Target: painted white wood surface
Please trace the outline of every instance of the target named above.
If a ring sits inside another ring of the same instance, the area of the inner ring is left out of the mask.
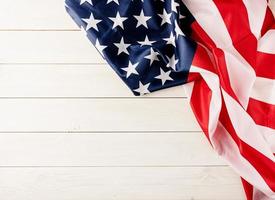
[[[1,124],[0,128],[0,132],[37,131],[59,131],[57,132],[83,131],[87,132],[92,131],[200,131],[199,127],[196,122],[186,99],[177,99],[149,98],[151,99],[138,98],[126,99],[128,98],[88,99],[84,98],[78,99],[71,98],[63,99],[49,98],[37,99],[9,99],[5,98],[0,100],[0,120]]]
[[[78,31],[2,31],[0,34],[0,50],[1,52],[0,63],[105,63],[105,62],[94,46],[92,46],[89,40],[85,36],[82,32]]]
[[[211,148],[196,122],[181,86],[164,90],[142,97],[135,97],[105,62],[65,12],[63,0],[15,0],[1,2],[0,11],[0,151],[0,199],[7,200],[110,200],[114,199],[125,200],[221,200],[242,200],[244,197],[239,178],[216,154]]]
[[[98,97],[117,97],[121,98],[125,97],[130,98],[136,98],[123,82],[107,64],[95,65],[89,64],[85,65],[69,64],[33,64],[16,64],[18,65],[10,64],[2,64],[0,67],[0,97],[41,97]],[[146,98],[157,97],[167,97],[171,98],[178,97],[186,97],[185,93],[183,90],[182,86],[175,87],[158,91],[147,95]]]
[[[198,132],[172,133],[174,132],[164,133],[132,133],[126,132],[124,133],[80,133],[62,134],[58,133],[44,134],[39,133],[25,134],[20,133],[16,134],[0,134],[0,167],[7,166],[159,166],[163,167],[168,166],[201,166],[226,165],[217,156],[209,145],[203,134]]]
[[[48,168],[40,167],[38,168],[4,168],[0,170],[0,196],[10,198],[2,198],[12,200],[24,199],[31,200],[89,200],[93,199],[100,200],[188,200],[243,200],[241,188],[239,185],[238,177],[227,167],[181,167],[167,168],[145,167],[73,167]]]
[[[64,5],[64,0],[45,0],[47,1],[39,0],[28,0],[24,1],[20,0],[14,0],[12,1],[1,1],[0,24],[0,30],[62,30],[67,29],[72,30],[77,28],[75,24],[68,17],[65,12]]]

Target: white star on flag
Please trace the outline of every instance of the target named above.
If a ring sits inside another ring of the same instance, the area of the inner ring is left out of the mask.
[[[140,15],[134,15],[134,16],[137,20],[137,26],[135,27],[138,27],[142,25],[147,28],[148,28],[147,23],[147,21],[152,17],[146,16],[145,17],[143,10],[141,10]]]
[[[93,15],[93,13],[91,13],[90,17],[85,19],[82,19],[83,21],[87,23],[86,30],[87,31],[92,28],[93,28],[98,31],[98,29],[97,24],[101,22],[102,20],[95,19]]]
[[[106,4],[108,4],[112,2],[116,3],[118,6],[119,4],[118,0],[108,0]]]
[[[170,20],[172,13],[170,13],[168,14],[164,8],[163,13],[164,14],[158,14],[162,19],[161,25],[166,24],[164,23],[173,24],[171,22],[171,18]]]
[[[149,93],[151,92],[149,91],[148,88],[150,84],[151,83],[144,84],[146,85],[141,84],[143,83],[139,81],[139,88],[135,89],[134,91],[138,92],[140,95],[143,95]]]
[[[158,57],[156,56],[160,54],[152,49],[154,48],[150,48],[150,54],[146,56],[145,57],[145,58],[150,60],[150,65],[152,65],[152,64],[155,60],[158,61],[159,61]]]
[[[171,31],[170,36],[169,38],[164,38],[163,40],[167,41],[167,44],[170,44],[174,46],[175,48],[176,46],[175,41],[175,37]]]
[[[147,35],[146,34],[145,39],[144,41],[138,41],[139,44],[141,44],[141,46],[146,46],[144,45],[150,46],[157,41],[151,41],[149,40]]]
[[[112,23],[114,23],[112,28],[114,29],[115,27],[120,26],[123,30],[124,28],[123,23],[126,19],[127,21],[127,17],[121,17],[119,12],[117,12],[116,17],[110,17],[108,18],[114,22]]]
[[[129,55],[129,53],[127,49],[131,44],[127,44],[124,42],[124,38],[122,36],[120,43],[114,43],[114,45],[118,48],[118,52],[117,55],[118,55],[124,52],[125,53]]]
[[[171,0],[171,8],[173,12],[177,13],[177,7],[180,5],[178,3],[173,0]]]
[[[180,28],[177,22],[175,20],[175,30],[177,38],[181,35],[181,36],[185,36],[181,29]]]
[[[103,57],[104,57],[103,52],[103,50],[108,46],[105,46],[100,44],[98,39],[97,38],[95,45],[95,46],[99,52],[100,52]]]
[[[160,75],[159,75],[154,78],[159,79],[162,81],[162,85],[164,85],[167,80],[172,80],[170,81],[174,80],[169,76],[171,72],[172,71],[166,71],[168,72],[163,71],[160,67]]]
[[[169,67],[173,69],[175,71],[176,70],[176,66],[178,62],[178,59],[175,59],[175,55],[174,54],[171,58],[167,57],[169,61],[167,64],[168,69]]]
[[[87,2],[92,5],[93,5],[92,2],[92,0],[81,0],[80,3],[80,5],[85,4],[83,3]]]
[[[131,61],[129,61],[128,67],[122,68],[121,69],[127,72],[126,77],[127,78],[132,74],[134,74],[139,75],[137,71],[136,72],[136,67],[137,67],[139,63],[133,64],[132,65]]]

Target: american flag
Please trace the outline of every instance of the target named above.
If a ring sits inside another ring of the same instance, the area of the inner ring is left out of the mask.
[[[241,177],[245,192],[248,200],[262,200],[275,199],[275,55],[275,38],[274,1],[260,0],[66,0],[66,10],[84,32],[97,49],[119,76],[136,95],[143,95],[158,90],[183,84],[190,100],[190,104],[201,128],[212,146]]]

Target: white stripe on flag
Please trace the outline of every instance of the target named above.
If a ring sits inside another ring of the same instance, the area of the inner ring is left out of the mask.
[[[249,64],[232,45],[232,41],[222,17],[219,12],[215,4],[212,0],[184,0],[188,8],[196,19],[199,24],[210,37],[216,45],[216,46],[221,48],[224,52],[226,61],[228,74],[231,82],[231,86],[233,90],[238,97],[243,107],[247,108],[249,98],[249,94],[256,76],[253,68]],[[245,77],[247,78],[242,80],[242,85],[237,77]],[[213,26],[220,27],[217,29],[213,29]],[[243,76],[239,75],[243,73]],[[215,25],[212,24],[215,23]]]
[[[270,29],[270,30],[266,32],[263,36],[258,42],[258,51],[264,52],[266,53],[275,54],[275,29]]]
[[[273,14],[274,17],[275,15],[275,0],[269,0],[269,3],[268,4]]]
[[[230,119],[235,130],[237,132],[240,139],[261,153],[274,162],[275,162],[275,158],[269,147],[268,143],[265,140],[262,134],[257,128],[256,124],[253,120],[243,108],[225,91],[222,88],[222,92],[227,109]]]
[[[275,80],[271,79],[264,78],[260,77],[257,77],[255,81],[251,92],[250,97],[255,99],[266,103],[275,105]]]
[[[258,129],[263,133],[264,138],[267,142],[269,145],[272,152],[275,153],[275,130],[265,126],[257,125]]]
[[[223,141],[222,145],[220,148],[223,150],[219,152],[223,153],[221,155],[235,171],[239,174],[247,181],[252,184],[263,192],[268,196],[271,198],[275,198],[275,194],[274,193],[269,187],[257,170],[240,154],[238,146],[236,144],[230,135],[220,122],[216,130],[217,134],[215,135],[220,136],[222,136],[222,138],[216,138],[216,141],[217,145],[215,146],[219,145],[221,140]],[[256,200],[261,200],[259,199],[253,199]]]
[[[208,86],[211,90],[212,94],[209,111],[210,117],[209,115],[209,120],[208,129],[210,141],[213,136],[214,135],[211,135],[215,130],[217,126],[220,113],[221,109],[221,94],[219,81],[219,77],[214,73],[209,71],[195,66],[191,66],[190,71],[191,72],[197,72],[201,75]]]
[[[248,14],[249,22],[251,30],[251,31],[255,36],[258,40],[261,36],[261,31],[264,20],[266,13],[267,5],[267,1],[265,0],[243,0],[244,3]]]
[[[183,1],[192,14],[203,29],[210,37],[214,42],[218,48],[225,49],[226,49],[230,46],[232,46],[232,41],[230,36],[227,30],[223,20],[216,6],[212,0],[183,0]],[[213,27],[217,27],[218,28],[213,28]]]

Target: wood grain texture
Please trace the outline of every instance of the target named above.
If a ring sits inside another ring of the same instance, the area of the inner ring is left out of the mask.
[[[2,1],[0,11],[0,30],[28,30],[26,29],[33,30],[50,30],[77,29],[77,27],[66,13],[63,0],[49,0],[45,1],[41,0],[29,0],[25,1],[19,0],[15,0],[11,1]]]
[[[101,57],[97,51],[65,12],[63,0],[15,0],[1,2],[0,11],[0,159],[0,199],[7,200],[173,200],[245,200],[239,178],[213,151],[202,133],[192,113],[182,86],[159,91],[141,98],[134,96]]]
[[[78,31],[22,31],[2,31],[0,34],[0,46],[1,58],[0,63],[105,63],[102,57],[82,32]]]
[[[136,98],[124,83],[107,64],[97,65],[78,65],[80,64],[64,65],[37,64],[31,65],[8,65],[2,64],[0,67],[0,97],[26,98],[39,97],[39,98],[48,97],[52,98],[57,97],[95,98],[99,97],[104,98],[119,97]],[[185,92],[182,86],[179,86],[155,92],[149,95],[146,95],[146,98],[166,97],[170,98],[179,97],[186,97]]]
[[[243,200],[244,196],[240,185],[240,180],[231,170],[226,167],[193,167],[159,168],[151,167],[143,168],[129,167],[125,168],[103,167],[87,168],[83,167],[79,168],[44,168],[0,168],[0,196],[6,200],[16,200],[20,199],[37,200],[37,199],[44,200],[79,200],[92,200],[90,199],[102,200],[182,200]]]
[[[22,131],[26,132],[53,131],[63,131],[67,132],[78,131],[131,131],[201,131],[196,122],[187,100],[185,99],[150,99],[137,98],[133,99],[0,99],[0,119],[1,123],[0,132],[7,132]]]
[[[155,133],[103,133],[83,134],[79,133],[71,134],[59,134],[55,133],[49,134],[41,134],[37,133],[29,134],[0,134],[0,166],[79,166],[153,166],[157,167],[174,166],[203,166],[226,165],[214,152],[202,133],[159,133]]]

